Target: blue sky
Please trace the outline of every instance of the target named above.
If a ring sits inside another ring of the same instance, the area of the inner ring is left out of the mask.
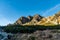
[[[32,15],[32,16],[36,14],[40,14],[42,16],[46,16],[44,17],[49,16],[50,16],[59,11],[60,11],[60,0],[0,0],[0,25],[5,25],[9,23],[14,23],[16,20],[22,16],[25,16]]]

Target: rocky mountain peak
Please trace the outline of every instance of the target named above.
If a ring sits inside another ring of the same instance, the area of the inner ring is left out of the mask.
[[[22,17],[18,19],[15,23],[18,24],[23,24],[30,21],[29,20],[29,19],[23,16]]]
[[[33,19],[39,21],[41,21],[39,20],[43,17],[37,14],[35,15],[34,15]]]
[[[27,17],[30,21],[34,18],[32,16],[29,16]]]
[[[60,16],[60,10],[59,12],[54,15],[56,16]]]
[[[39,16],[41,15],[38,14],[34,15],[34,17],[41,17]]]

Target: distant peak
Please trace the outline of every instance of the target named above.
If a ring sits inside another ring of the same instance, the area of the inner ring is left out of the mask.
[[[54,15],[56,16],[60,16],[60,10],[59,12]]]
[[[56,14],[60,14],[60,10],[59,12]]]
[[[33,17],[29,15],[28,17]]]
[[[37,14],[35,14],[34,17],[43,17],[41,15]]]
[[[41,16],[39,14],[35,14],[34,16]]]

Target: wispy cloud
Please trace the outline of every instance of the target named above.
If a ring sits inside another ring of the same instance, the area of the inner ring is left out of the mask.
[[[48,16],[53,14],[59,11],[60,11],[60,4],[57,4],[57,5],[49,9],[42,13],[43,16]]]
[[[9,21],[9,20],[2,15],[0,15],[0,25],[6,25],[12,22]]]

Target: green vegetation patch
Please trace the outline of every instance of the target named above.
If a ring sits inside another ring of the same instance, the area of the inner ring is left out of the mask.
[[[12,25],[10,26],[6,26],[4,29],[4,31],[10,33],[8,32],[15,33],[31,33],[37,30],[41,30],[52,29],[60,29],[60,25],[49,26],[37,25],[31,25],[29,26],[25,25],[27,26],[16,25]]]

